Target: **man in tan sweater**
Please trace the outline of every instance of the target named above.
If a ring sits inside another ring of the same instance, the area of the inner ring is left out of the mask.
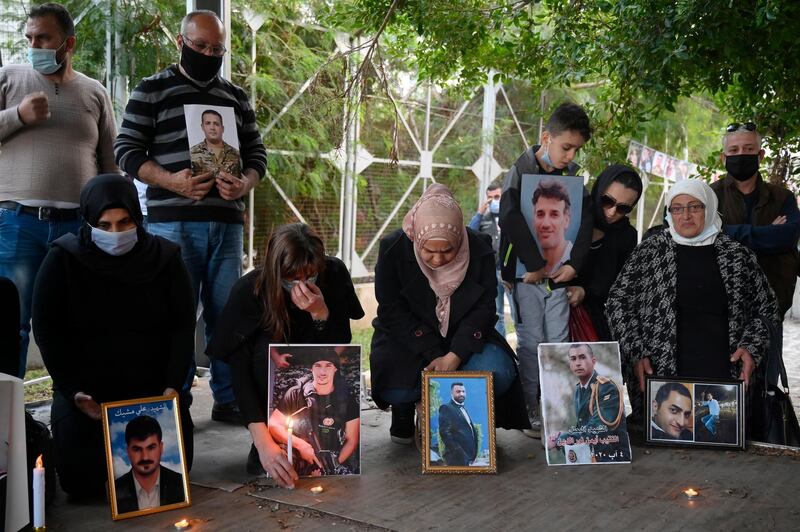
[[[30,327],[30,306],[33,287],[38,269],[48,250],[50,242],[69,232],[76,233],[81,221],[78,209],[80,189],[89,179],[99,173],[118,172],[113,153],[113,141],[116,132],[112,105],[103,85],[72,69],[72,55],[76,47],[74,24],[68,11],[60,4],[41,4],[30,11],[25,30],[30,65],[10,65],[0,69],[0,276],[13,280],[20,294],[21,325],[20,378],[25,374]]]

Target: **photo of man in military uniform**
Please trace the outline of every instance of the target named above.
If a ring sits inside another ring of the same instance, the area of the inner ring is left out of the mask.
[[[631,462],[630,448],[625,421],[624,404],[622,392],[619,385],[609,377],[599,375],[595,368],[597,361],[592,344],[559,344],[562,353],[566,347],[568,364],[571,374],[578,379],[572,388],[571,399],[566,406],[574,412],[575,425],[559,430],[547,430],[548,461],[570,464],[580,464],[604,462]],[[548,397],[542,396],[546,409],[555,407]]]
[[[222,113],[212,109],[207,109],[202,112],[201,119],[201,128],[205,137],[203,141],[190,148],[193,175],[198,175],[206,173],[218,174],[220,170],[224,171],[235,176],[241,176],[240,151],[223,140],[224,128]]]

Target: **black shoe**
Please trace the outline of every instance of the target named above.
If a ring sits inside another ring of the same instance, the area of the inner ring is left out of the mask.
[[[414,442],[414,438],[415,426],[414,421],[415,407],[413,403],[406,403],[402,404],[392,405],[392,423],[390,429],[391,440],[396,443],[400,444],[409,445]]]
[[[214,403],[211,415],[211,419],[215,421],[226,423],[241,425],[243,424],[242,415],[235,401],[227,403]]]
[[[257,450],[252,443],[248,456],[246,466],[246,470],[248,475],[255,476],[265,475],[266,473],[261,463]]]

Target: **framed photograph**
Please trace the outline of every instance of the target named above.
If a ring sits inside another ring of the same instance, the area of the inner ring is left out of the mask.
[[[301,345],[271,344],[269,348],[270,416],[268,424],[273,439],[284,449],[297,474],[301,477],[355,475],[360,473],[361,455],[360,420],[361,367],[361,345]]]
[[[744,450],[745,446],[745,411],[744,386],[742,381],[696,379],[691,380],[650,376],[646,380],[646,421],[645,439],[648,444],[699,447],[719,447]]]
[[[236,116],[233,107],[195,104],[185,104],[184,111],[193,175],[212,173],[216,177],[220,170],[227,172],[237,177],[241,177],[241,164]]]
[[[546,272],[553,273],[571,257],[571,251],[579,230],[581,222],[583,195],[583,178],[575,176],[543,175],[523,174],[520,192],[520,207],[529,229],[546,263]],[[517,268],[517,277],[525,276],[526,269],[522,262],[518,259]]]
[[[631,459],[631,449],[626,424],[619,349],[617,342],[595,342],[591,343],[555,343],[539,344],[539,360],[544,439],[548,465],[573,465],[629,463]]]
[[[191,504],[188,473],[186,465],[177,396],[161,396],[101,404],[109,479],[109,488],[113,520],[129,518],[187,506]]]
[[[483,473],[496,473],[496,453],[493,384],[493,374],[489,371],[458,371],[454,372],[422,372],[422,457],[422,473],[453,473],[460,474]]]

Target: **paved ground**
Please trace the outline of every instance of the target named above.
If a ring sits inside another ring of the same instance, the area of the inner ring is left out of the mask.
[[[183,518],[192,520],[192,532],[219,530],[438,530],[447,529],[504,530],[516,528],[640,530],[799,530],[800,509],[795,502],[800,486],[800,459],[797,454],[754,450],[735,452],[634,447],[632,465],[548,468],[539,442],[514,431],[497,430],[499,475],[493,476],[421,476],[418,455],[415,448],[395,445],[388,441],[389,414],[371,408],[362,412],[362,455],[364,474],[358,477],[301,481],[293,492],[274,487],[268,479],[247,477],[243,467],[250,441],[246,429],[212,422],[209,417],[211,400],[206,379],[201,379],[192,410],[197,428],[195,466],[191,474],[193,505],[189,508],[112,523],[107,503],[102,500],[79,506],[67,503],[62,492],[48,512],[48,529],[61,531],[124,530],[171,530],[173,523]],[[785,322],[785,356],[795,408],[800,407],[800,321]],[[681,492],[688,486],[698,488],[702,496],[689,503]],[[49,407],[36,408],[35,416],[49,421]],[[319,483],[326,490],[314,496],[308,488]]]

